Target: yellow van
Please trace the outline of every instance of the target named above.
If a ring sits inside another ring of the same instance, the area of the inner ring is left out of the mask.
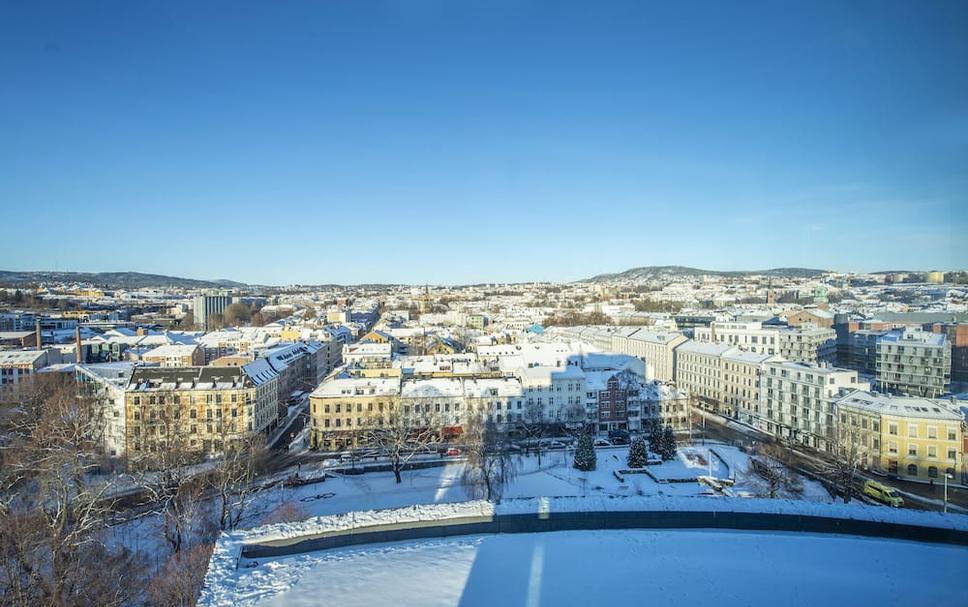
[[[903,506],[903,499],[897,490],[875,481],[866,481],[864,487],[863,493],[868,496],[876,500],[886,504],[892,507],[899,507]]]

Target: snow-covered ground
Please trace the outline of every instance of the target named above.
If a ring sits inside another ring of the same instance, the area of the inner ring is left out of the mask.
[[[294,488],[278,487],[257,493],[242,523],[243,529],[260,525],[276,510],[285,504],[295,505],[299,514],[306,518],[350,512],[421,505],[462,502],[470,498],[460,482],[463,464],[455,462],[445,466],[403,472],[403,483],[396,485],[392,472],[373,472],[355,476],[339,476],[320,483]],[[612,472],[627,468],[627,447],[597,448],[598,468],[590,473],[573,469],[573,451],[550,451],[542,454],[542,465],[538,466],[536,456],[518,456],[516,462],[517,474],[505,490],[504,498],[556,497],[665,496],[672,497],[715,496],[715,491],[700,483],[659,483],[644,474],[628,474],[621,483]],[[677,460],[649,467],[654,474],[672,477],[692,477],[708,474],[711,460],[713,476],[736,479],[734,490],[737,495],[754,496],[767,494],[761,480],[747,473],[748,456],[735,447],[716,444],[680,448]],[[144,552],[152,565],[160,565],[167,556],[160,529],[160,517],[153,514],[115,528],[116,539],[131,548]],[[781,493],[780,497],[803,499],[815,502],[830,502],[831,498],[819,483],[803,479],[802,494]],[[307,478],[319,474],[324,466],[304,467],[299,472]],[[721,458],[710,454],[712,448]],[[284,479],[288,472],[278,475]]]
[[[754,604],[811,605],[869,604],[876,605],[945,605],[966,604],[961,583],[966,556],[965,548],[918,543],[807,534],[759,533],[715,531],[626,531],[586,531],[482,536],[385,544],[312,553],[265,562],[240,571],[241,580],[230,604],[299,607],[324,603],[346,607],[383,604],[404,605],[528,605],[667,604],[732,606]]]
[[[258,525],[260,517],[282,503],[293,502],[308,516],[381,508],[463,501],[469,497],[460,480],[463,464],[454,463],[447,466],[403,472],[403,483],[397,485],[391,472],[380,472],[334,478],[325,482],[298,488],[267,491],[257,497],[248,525]],[[505,490],[504,497],[612,496],[692,496],[713,494],[712,490],[699,483],[658,483],[645,474],[626,475],[624,484],[612,472],[627,468],[627,447],[597,448],[598,468],[590,473],[573,469],[573,451],[552,451],[543,454],[540,469],[534,456],[516,458],[517,474]],[[737,491],[747,495],[766,495],[767,491],[761,480],[747,473],[748,456],[732,446],[682,447],[677,460],[650,467],[654,474],[675,477],[694,477],[710,473],[708,462],[712,461],[712,475],[722,478],[735,477]],[[829,495],[820,484],[801,478],[804,490],[800,495],[785,493],[780,497],[800,497],[810,501],[831,502]],[[315,473],[312,469],[302,468],[301,473],[308,476]],[[714,450],[720,457],[710,454],[709,449]]]

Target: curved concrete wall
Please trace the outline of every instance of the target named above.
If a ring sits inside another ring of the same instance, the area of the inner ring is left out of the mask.
[[[696,511],[600,511],[596,512],[573,512],[506,514],[487,517],[381,525],[332,534],[271,543],[249,544],[243,547],[241,555],[246,558],[277,557],[339,547],[420,539],[496,533],[531,533],[575,530],[626,529],[722,529],[761,531],[784,531],[841,534],[968,546],[968,532],[964,531],[906,524],[844,519],[792,514]]]

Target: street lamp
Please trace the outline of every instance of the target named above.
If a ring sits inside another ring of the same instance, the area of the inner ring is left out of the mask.
[[[947,511],[947,493],[948,479],[951,478],[953,479],[953,475],[945,472],[944,477],[944,493],[943,512],[946,513]]]

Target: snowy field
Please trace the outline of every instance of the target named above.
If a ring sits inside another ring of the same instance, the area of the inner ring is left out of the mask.
[[[240,568],[235,605],[283,606],[338,605],[345,607],[383,604],[456,606],[491,605],[530,605],[673,604],[732,606],[753,604],[802,605],[967,605],[968,597],[961,586],[968,551],[960,547],[827,535],[709,531],[658,531],[630,530],[472,536],[457,539],[413,541],[327,551],[262,562],[252,568]]]

